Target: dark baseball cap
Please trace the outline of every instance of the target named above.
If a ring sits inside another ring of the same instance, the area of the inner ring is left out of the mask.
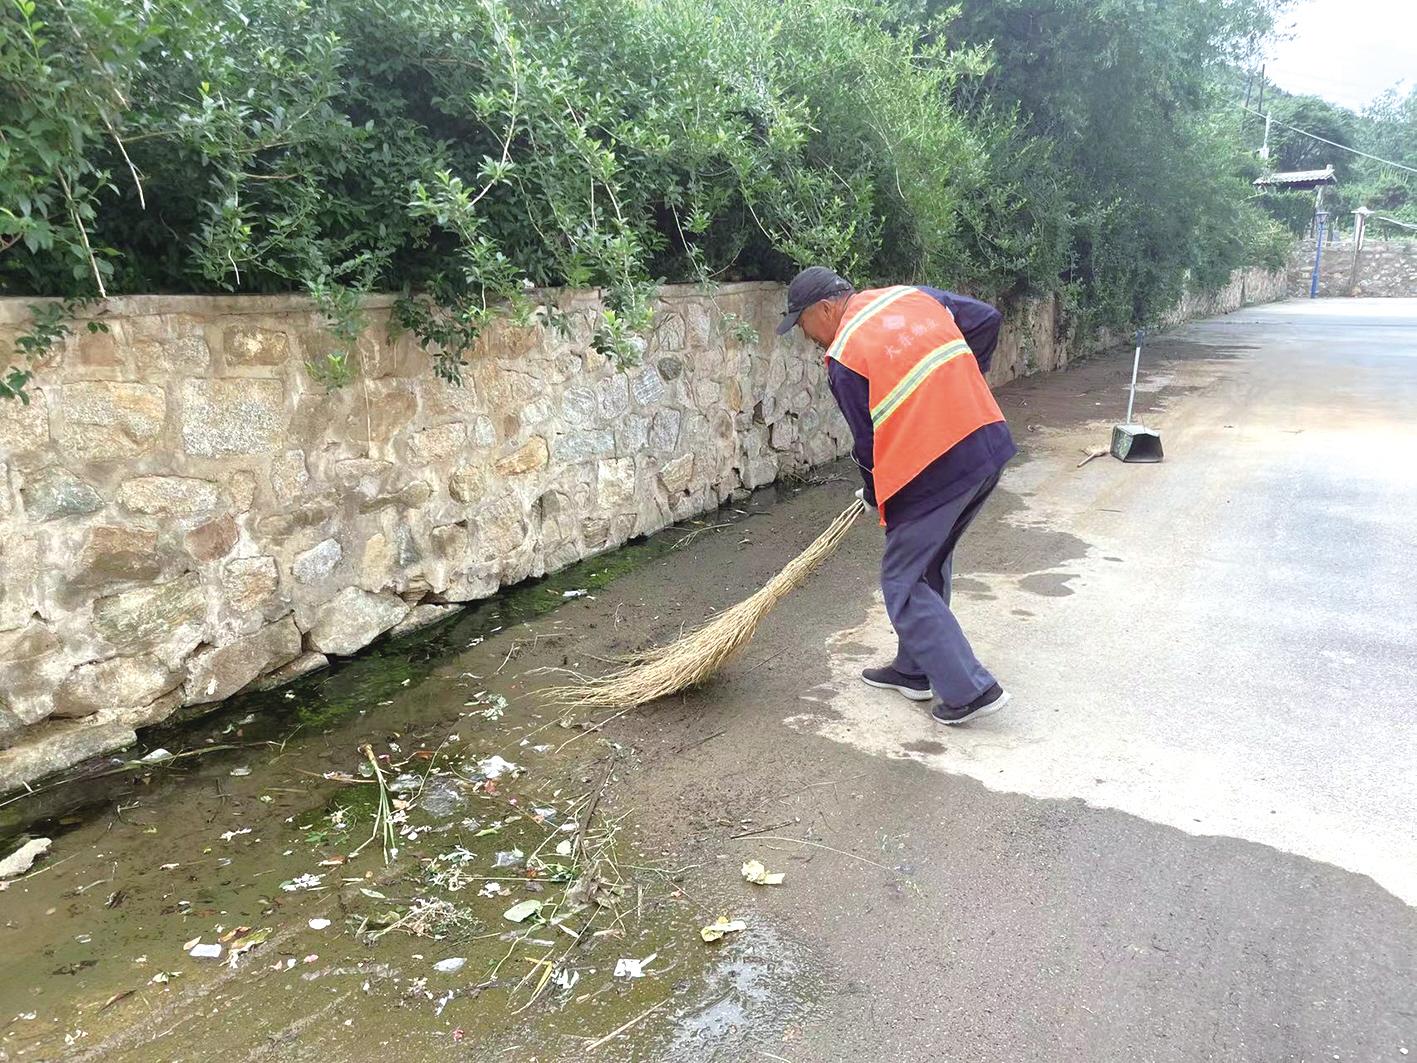
[[[786,334],[797,324],[801,313],[816,302],[855,290],[851,284],[832,270],[821,266],[812,266],[801,271],[791,282],[788,289],[787,312],[775,330],[778,335]]]

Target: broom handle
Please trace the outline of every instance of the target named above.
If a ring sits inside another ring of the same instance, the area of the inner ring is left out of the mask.
[[[1131,425],[1132,421],[1135,393],[1138,374],[1143,332],[1139,329],[1136,334],[1136,344],[1129,396],[1129,400],[1125,423]]]

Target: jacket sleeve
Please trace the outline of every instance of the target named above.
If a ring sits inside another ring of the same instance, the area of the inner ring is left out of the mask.
[[[956,293],[925,287],[924,291],[950,310],[977,360],[981,373],[987,373],[991,364],[993,354],[997,346],[1002,320],[1002,313],[996,308],[984,302]]]
[[[869,403],[869,387],[865,378],[841,365],[834,359],[826,359],[829,386],[853,434],[852,456],[859,468],[864,483],[864,500],[872,507],[876,506],[873,475],[874,455],[874,432]]]

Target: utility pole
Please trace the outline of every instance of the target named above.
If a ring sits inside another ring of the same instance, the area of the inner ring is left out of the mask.
[[[1263,142],[1258,156],[1263,160],[1269,161],[1269,140],[1271,128],[1271,116],[1264,111],[1263,100],[1265,77],[1265,65],[1262,64],[1260,73],[1258,89],[1258,101],[1256,109],[1264,116],[1264,127]]]
[[[1315,217],[1316,231],[1316,245],[1314,265],[1311,277],[1310,294],[1311,299],[1317,298],[1320,284],[1320,268],[1325,226],[1328,215],[1326,211],[1318,210]]]
[[[1353,211],[1355,220],[1354,225],[1354,241],[1352,263],[1349,288],[1349,296],[1354,295],[1357,289],[1360,264],[1360,257],[1365,235],[1366,218],[1373,212],[1368,207],[1361,207]]]

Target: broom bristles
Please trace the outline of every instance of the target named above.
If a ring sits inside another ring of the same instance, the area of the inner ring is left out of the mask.
[[[841,513],[819,537],[761,589],[743,601],[727,609],[702,626],[665,645],[640,654],[632,664],[599,677],[576,677],[576,683],[547,690],[547,697],[560,704],[582,708],[611,708],[637,706],[665,697],[707,680],[752,638],[761,620],[785,597],[802,584],[835,549],[866,507],[859,499]]]

